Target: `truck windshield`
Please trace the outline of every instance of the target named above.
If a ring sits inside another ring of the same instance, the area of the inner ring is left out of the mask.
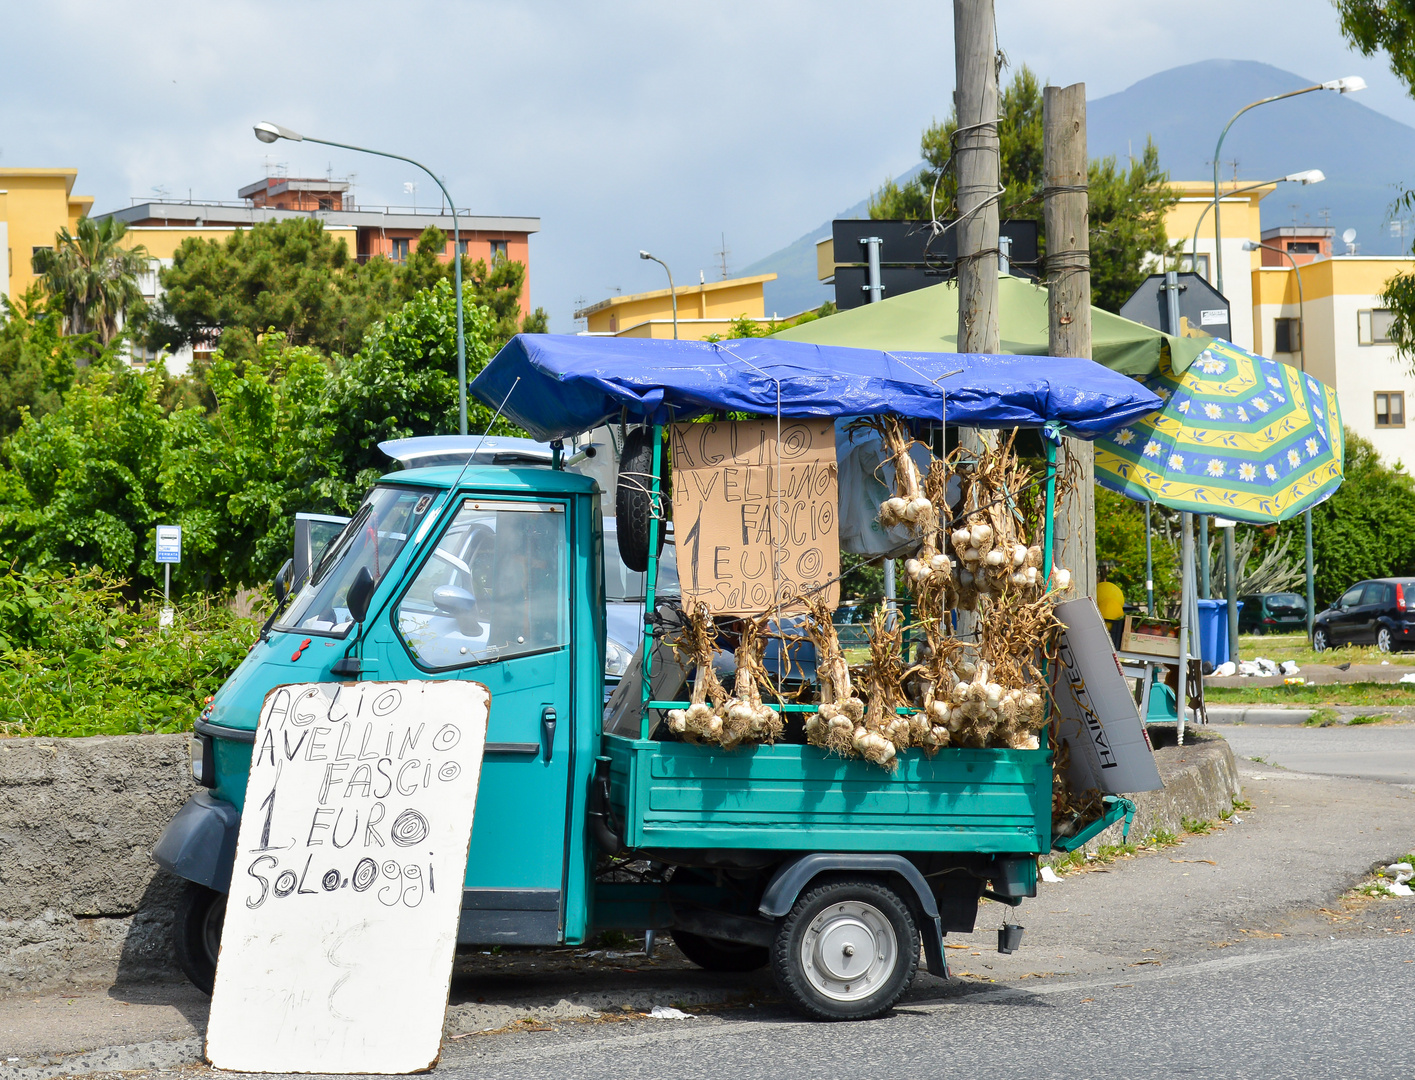
[[[430,492],[381,485],[374,488],[311,573],[310,578],[276,624],[278,630],[344,637],[354,625],[346,605],[347,591],[361,569],[367,568],[377,585],[393,564],[434,499]]]

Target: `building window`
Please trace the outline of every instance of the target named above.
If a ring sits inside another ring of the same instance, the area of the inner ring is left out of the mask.
[[[1274,323],[1274,351],[1282,353],[1298,353],[1301,349],[1301,322],[1296,318],[1275,318]]]
[[[508,250],[507,241],[503,240],[492,240],[490,243],[490,254],[493,261],[499,257],[504,259],[508,258]]]
[[[37,274],[41,272],[37,264],[38,260],[38,256],[41,251],[49,251],[54,249],[51,246],[40,245],[32,247],[31,264],[32,271]]]
[[[1380,428],[1401,428],[1405,427],[1404,414],[1404,392],[1376,392],[1375,396],[1375,427]]]
[[[410,240],[407,238],[395,238],[391,240],[392,250],[391,256],[394,261],[400,263],[405,262],[409,256]]]
[[[332,197],[324,196],[318,198],[318,209],[322,211],[328,211],[334,209],[334,202]]]
[[[458,240],[457,243],[458,255],[466,257],[469,253],[469,246],[471,242],[468,240]]]
[[[1178,262],[1178,272],[1195,272],[1205,280],[1209,280],[1209,254],[1199,254],[1197,258],[1197,271],[1194,265],[1194,259],[1190,254],[1180,255]]]
[[[1393,312],[1388,309],[1367,309],[1358,311],[1358,343],[1362,345],[1385,344],[1391,343],[1391,329],[1393,321]]]
[[[1319,242],[1300,241],[1295,241],[1287,243],[1287,252],[1294,254],[1321,254]]]

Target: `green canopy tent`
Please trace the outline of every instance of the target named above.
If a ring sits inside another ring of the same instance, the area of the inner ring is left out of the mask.
[[[777,332],[776,337],[809,343],[912,352],[957,352],[957,285],[949,281]],[[1213,339],[1207,336],[1178,338],[1094,307],[1092,311],[1092,358],[1106,367],[1127,375],[1144,376],[1158,372],[1161,355],[1168,352],[1174,373],[1182,373]],[[1047,289],[1024,278],[1002,275],[999,281],[999,352],[1018,355],[1049,355]]]

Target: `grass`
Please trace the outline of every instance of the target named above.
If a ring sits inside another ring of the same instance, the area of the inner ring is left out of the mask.
[[[1328,707],[1323,707],[1313,711],[1311,715],[1304,721],[1304,726],[1311,727],[1330,727],[1338,721],[1338,715],[1335,709]]]
[[[1244,634],[1239,637],[1240,655],[1245,659],[1263,657],[1278,662],[1294,660],[1300,664],[1326,664],[1333,665],[1347,662],[1378,665],[1384,660],[1395,666],[1415,666],[1415,652],[1401,653],[1382,653],[1373,646],[1344,646],[1319,653],[1314,652],[1304,634],[1260,635]]]
[[[1352,718],[1347,722],[1348,726],[1366,725],[1380,722],[1388,718],[1387,714],[1374,714],[1372,715],[1359,715]]]
[[[1415,705],[1415,684],[1360,682],[1358,683],[1262,687],[1252,686],[1205,686],[1205,698],[1211,704],[1268,704],[1324,706],[1330,705],[1383,706]]]
[[[1181,819],[1181,826],[1185,833],[1200,835],[1204,835],[1212,831],[1214,827],[1214,823],[1207,820],[1197,819],[1186,816]]]
[[[1087,853],[1083,848],[1072,851],[1048,863],[1060,875],[1092,864],[1109,864],[1120,858],[1130,857],[1143,852],[1160,850],[1180,843],[1179,837],[1171,831],[1160,829],[1141,840],[1117,844],[1103,844],[1093,853]],[[1200,823],[1212,828],[1211,823]]]

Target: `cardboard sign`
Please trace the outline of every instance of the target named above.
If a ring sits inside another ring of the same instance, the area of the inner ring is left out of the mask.
[[[1105,794],[1121,794],[1162,789],[1163,785],[1132,694],[1121,672],[1108,632],[1092,598],[1085,597],[1056,605],[1055,614],[1065,627],[1059,640],[1054,692],[1059,712],[1058,731],[1060,739],[1070,747],[1068,776],[1074,791],[1096,788]]]
[[[267,697],[259,719],[207,1030],[207,1057],[216,1068],[246,1072],[403,1073],[429,1069],[438,1059],[490,700],[486,686],[464,681],[300,684],[275,688]]]
[[[833,420],[782,420],[774,420],[671,425],[674,524],[680,582],[684,597],[702,600],[714,614],[760,614],[778,606],[785,607],[807,594],[821,595],[832,610],[839,602],[838,490],[835,431]]]

